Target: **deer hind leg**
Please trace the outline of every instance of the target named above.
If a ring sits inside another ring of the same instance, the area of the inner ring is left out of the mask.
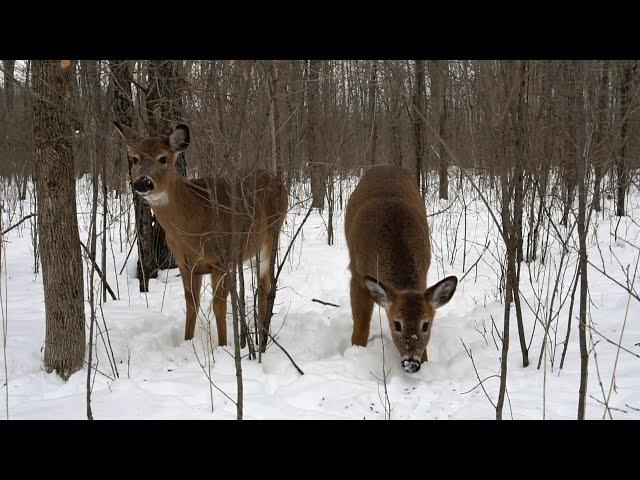
[[[371,319],[373,308],[373,300],[361,284],[352,276],[350,284],[350,294],[352,314],[354,323],[351,341],[353,345],[366,347],[368,341],[370,328]]]
[[[259,255],[258,301],[258,327],[260,332],[259,337],[259,352],[265,353],[270,325],[270,316],[268,312],[269,297],[272,289],[270,270],[271,257],[273,248],[271,243],[261,248]]]
[[[211,276],[213,295],[212,306],[216,322],[218,341],[218,345],[221,346],[227,345],[227,327],[226,322],[227,300],[229,292],[226,285],[225,276],[222,274],[212,273]]]
[[[202,280],[201,274],[192,273],[190,269],[185,266],[181,266],[179,267],[183,283],[185,297],[186,309],[185,340],[191,340],[194,336],[196,321],[200,300],[200,291]]]

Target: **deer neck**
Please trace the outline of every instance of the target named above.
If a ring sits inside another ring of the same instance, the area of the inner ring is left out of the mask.
[[[177,177],[164,192],[148,202],[153,211],[155,216],[165,231],[169,230],[184,231],[190,231],[194,221],[198,219],[205,214],[205,209],[208,202],[204,191],[201,196],[186,186],[185,180]]]

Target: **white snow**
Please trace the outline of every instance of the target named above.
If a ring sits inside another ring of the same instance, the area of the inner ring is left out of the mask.
[[[430,219],[433,258],[428,280],[429,286],[448,275],[462,276],[482,254],[480,261],[459,284],[452,301],[437,312],[428,349],[429,361],[415,374],[405,373],[391,339],[384,311],[375,308],[370,341],[366,348],[351,346],[348,257],[343,230],[343,211],[336,211],[335,246],[326,245],[326,214],[313,213],[297,240],[281,275],[271,332],[305,373],[301,376],[277,345],[270,345],[261,363],[242,359],[244,382],[244,417],[250,419],[385,419],[382,344],[384,340],[388,395],[393,419],[493,419],[496,413],[480,386],[472,363],[461,342],[472,352],[475,367],[491,400],[496,403],[499,383],[503,306],[499,298],[500,261],[504,258],[504,248],[485,206],[466,186],[466,225],[462,198],[445,201],[430,198],[426,204],[430,214],[455,205]],[[117,223],[110,228],[115,265],[109,245],[107,257],[108,282],[121,298],[103,303],[104,324],[98,308],[98,328],[107,326],[120,378],[114,379],[102,339],[97,337],[97,369],[92,396],[93,416],[98,419],[172,418],[235,419],[235,405],[221,391],[235,400],[236,381],[232,346],[214,349],[210,375],[217,389],[209,385],[205,334],[210,327],[215,342],[215,321],[210,309],[211,291],[208,277],[195,341],[184,342],[184,296],[177,270],[166,271],[150,282],[150,293],[140,294],[135,277],[135,250],[122,274],[118,276],[129,248],[125,243],[120,251]],[[5,395],[8,388],[9,419],[85,419],[86,369],[75,374],[66,382],[42,369],[45,327],[42,276],[33,274],[33,255],[28,221],[7,235],[6,273],[0,283],[6,313],[8,384],[0,388],[0,418],[6,418]],[[627,320],[621,344],[628,351],[640,356],[640,303],[594,269],[589,269],[590,311],[596,345],[590,356],[587,417],[603,418],[602,402],[609,394],[612,418],[640,419],[640,359],[603,339],[600,334],[618,344],[626,312]],[[563,370],[558,369],[566,329],[569,300],[565,302],[550,332],[550,342],[556,350],[552,368],[550,350],[536,369],[545,327],[538,322],[532,337],[529,368],[522,367],[514,309],[511,318],[508,382],[504,418],[542,419],[576,419],[580,368],[578,340],[578,291],[575,301],[570,339]],[[632,276],[638,255],[640,196],[634,189],[629,200],[630,217],[619,219],[612,215],[613,205],[607,200],[605,214],[593,215],[598,235],[589,234],[589,259],[624,284],[627,265]],[[541,316],[547,317],[561,250],[555,241],[542,269],[540,261],[522,265],[521,283],[527,343],[535,325],[533,313],[542,299]],[[87,237],[89,190],[84,179],[78,183],[78,208],[83,242]],[[281,236],[282,254],[307,210],[302,204],[291,211]],[[574,230],[568,269],[554,305],[554,314],[572,286],[576,263]],[[312,302],[312,297],[337,304],[339,308]],[[4,358],[0,358],[0,375],[4,384]],[[615,388],[610,388],[616,355]],[[251,276],[248,270],[244,276],[250,293]],[[228,327],[232,339],[231,310],[229,306]],[[3,226],[12,224],[4,211]]]

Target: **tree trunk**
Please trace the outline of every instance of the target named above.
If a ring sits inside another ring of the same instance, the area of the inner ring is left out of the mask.
[[[308,160],[310,169],[312,197],[312,207],[322,210],[324,208],[325,190],[324,166],[319,162],[319,147],[320,143],[318,138],[317,125],[319,114],[319,75],[320,61],[312,59],[309,63],[309,69],[307,83],[307,99],[308,103],[307,120],[307,136]]]
[[[150,208],[146,206],[139,196],[134,193],[133,198],[138,250],[137,274],[140,292],[147,292],[149,278],[157,276],[152,274],[154,267],[154,258],[151,228],[152,216]],[[129,61],[118,61],[110,60],[109,65],[113,78],[114,90],[114,118],[119,122],[135,129],[135,115],[133,106],[131,84],[131,65]],[[127,155],[130,188],[133,193],[132,179],[130,174],[131,160]]]
[[[76,210],[76,197],[72,143],[73,130],[71,125],[72,79],[73,68],[69,61],[33,61],[33,127],[35,143],[35,181],[37,194],[39,247],[42,265],[46,314],[46,327],[44,363],[47,372],[54,371],[65,380],[71,375],[82,368],[85,350],[85,331],[83,273]]]
[[[627,169],[628,169],[627,150],[627,140],[630,111],[629,106],[630,101],[629,94],[632,89],[632,84],[636,66],[633,63],[623,62],[620,83],[620,114],[621,118],[620,141],[620,151],[615,161],[616,173],[616,197],[617,201],[616,212],[617,216],[625,216],[625,199],[629,181]]]
[[[431,61],[431,88],[434,110],[435,124],[440,138],[444,139],[446,130],[447,112],[447,103],[446,99],[447,91],[448,67],[448,61],[445,60]],[[445,146],[439,139],[436,139],[437,152],[436,165],[438,166],[439,186],[439,199],[448,199],[448,171],[447,173],[448,161]]]
[[[368,127],[366,132],[367,136],[366,150],[367,154],[367,163],[370,165],[375,165],[376,161],[377,128],[376,115],[376,102],[377,80],[377,61],[372,61],[370,65],[370,70],[368,84],[368,100],[367,125]]]
[[[179,75],[178,60],[154,60],[149,62],[148,89],[146,96],[147,115],[149,132],[150,136],[161,135],[166,135],[170,133],[173,121],[182,121],[182,98],[181,94],[182,80]],[[153,215],[151,215],[151,224],[142,230],[146,233],[147,229],[151,234],[152,255],[150,260],[151,264],[150,277],[155,278],[159,269],[177,268],[177,265],[166,243],[164,231]],[[176,162],[176,170],[181,176],[186,176],[186,160],[183,151]],[[146,205],[142,208],[150,209]]]
[[[412,118],[416,156],[415,171],[417,184],[420,188],[424,159],[423,119],[425,113],[424,96],[424,64],[423,60],[415,60],[415,76],[413,98],[413,105]],[[424,186],[422,190],[424,193]]]
[[[12,116],[14,108],[14,78],[15,60],[3,60],[4,80],[4,86],[5,102],[7,114],[9,120]]]
[[[598,151],[595,153],[594,168],[595,177],[594,180],[594,192],[592,202],[593,207],[595,211],[601,211],[601,184],[604,171],[606,158],[604,142],[604,135],[606,124],[606,118],[608,105],[609,89],[609,61],[603,61],[602,66],[601,79],[598,90],[597,120],[595,138],[595,144]]]
[[[576,61],[574,77],[574,100],[573,105],[575,113],[575,119],[573,135],[576,143],[575,168],[577,178],[576,181],[578,189],[578,213],[577,224],[579,240],[580,295],[579,322],[579,334],[581,369],[578,408],[578,420],[584,420],[586,411],[586,400],[588,377],[588,364],[589,354],[587,342],[587,319],[588,271],[586,245],[587,227],[588,222],[586,210],[586,160],[584,156],[584,149],[586,133],[583,91],[584,78],[583,61]]]

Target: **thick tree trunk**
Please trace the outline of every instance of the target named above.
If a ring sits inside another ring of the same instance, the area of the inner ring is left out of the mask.
[[[44,359],[45,369],[49,372],[56,371],[65,381],[71,375],[82,368],[85,350],[85,330],[83,273],[76,210],[76,196],[73,155],[71,138],[73,134],[70,111],[72,99],[71,84],[73,68],[69,61],[33,61],[33,88],[35,95],[33,102],[33,125],[35,144],[35,181],[37,194],[39,247],[42,265],[46,314],[46,329]]]
[[[152,214],[150,208],[146,206],[139,196],[134,193],[133,198],[138,250],[137,274],[140,292],[147,292],[149,278],[155,278],[156,274],[152,274],[155,268],[152,231],[151,227],[152,221]],[[117,61],[111,60],[109,64],[114,83],[114,118],[119,122],[135,129],[134,113],[131,84],[131,65],[129,61]],[[131,161],[127,156],[130,187],[133,193],[132,180],[130,174]]]
[[[154,60],[149,62],[148,90],[146,96],[148,126],[150,135],[169,135],[174,121],[183,121],[181,92],[182,86],[177,60]],[[154,278],[160,269],[176,268],[177,265],[166,243],[164,230],[151,214],[151,224],[144,227],[144,233],[148,230],[151,234],[151,240],[143,239],[151,242],[152,250],[150,277]],[[183,151],[176,162],[176,170],[181,176],[186,176],[186,160]],[[144,208],[149,209],[145,204]]]

